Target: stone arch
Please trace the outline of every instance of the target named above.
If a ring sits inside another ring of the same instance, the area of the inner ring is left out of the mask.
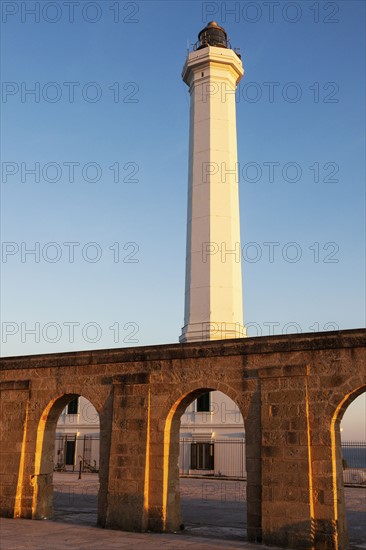
[[[246,464],[248,475],[247,483],[248,513],[248,539],[260,541],[261,535],[261,472],[260,447],[261,443],[260,428],[261,417],[260,410],[259,388],[257,382],[253,380],[242,382],[240,391],[224,383],[207,380],[206,384],[192,382],[179,389],[175,390],[167,401],[165,411],[163,466],[163,501],[162,506],[163,530],[168,531],[178,530],[181,524],[178,462],[179,452],[179,441],[180,419],[189,404],[201,395],[209,391],[220,391],[233,400],[238,407],[244,421],[246,437]],[[250,444],[248,453],[247,440]]]
[[[358,397],[366,391],[366,383],[361,384],[352,390],[348,385],[345,389],[345,393],[339,401],[337,406],[334,411],[331,422],[332,461],[333,494],[335,506],[334,511],[335,516],[334,519],[337,523],[338,527],[338,540],[340,547],[344,547],[348,545],[348,534],[346,516],[344,490],[343,475],[342,452],[341,445],[340,424],[345,412],[350,404]]]
[[[101,420],[101,408],[99,403],[95,403],[93,396],[88,395],[87,391],[74,391],[62,394],[52,398],[43,409],[39,419],[36,434],[36,444],[34,464],[34,472],[31,476],[31,483],[33,486],[32,519],[42,519],[52,517],[53,479],[56,426],[60,415],[63,409],[74,399],[81,396],[86,398],[89,402],[93,404],[99,415]]]

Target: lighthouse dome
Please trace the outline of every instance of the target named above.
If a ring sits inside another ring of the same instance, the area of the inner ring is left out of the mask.
[[[197,50],[208,46],[213,46],[227,48],[228,46],[227,33],[216,21],[212,21],[208,23],[204,29],[202,29],[198,35],[199,44]]]

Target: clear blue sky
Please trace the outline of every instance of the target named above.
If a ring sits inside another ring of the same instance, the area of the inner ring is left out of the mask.
[[[358,328],[365,325],[365,187],[364,99],[365,2],[282,2],[277,6],[240,2],[236,15],[224,11],[235,6],[235,2],[116,2],[105,1],[44,8],[45,2],[2,2],[2,242],[2,355],[13,355],[177,342],[183,324],[189,93],[180,76],[189,44],[196,41],[199,30],[212,18],[225,26],[233,46],[241,49],[245,73],[238,92],[237,113],[243,267],[244,313],[250,335],[314,330]],[[39,262],[24,250],[39,247]],[[38,163],[39,179],[25,171]],[[37,3],[40,15],[27,13]],[[26,332],[35,327],[38,337]],[[37,95],[25,93],[33,87]]]

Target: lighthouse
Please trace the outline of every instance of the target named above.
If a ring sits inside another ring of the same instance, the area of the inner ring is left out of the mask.
[[[189,86],[190,106],[187,237],[186,262],[185,311],[184,325],[180,338],[181,343],[219,339],[238,338],[245,336],[245,328],[243,323],[242,286],[237,150],[235,90],[244,73],[242,62],[239,55],[231,48],[225,30],[215,22],[211,22],[198,34],[198,41],[193,50],[189,53],[182,72],[183,81]]]

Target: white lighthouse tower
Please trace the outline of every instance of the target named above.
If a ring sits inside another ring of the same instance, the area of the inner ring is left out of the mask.
[[[189,53],[183,69],[182,78],[189,87],[190,95],[190,120],[188,198],[185,309],[185,319],[180,342],[236,338],[246,336],[243,321],[241,261],[237,150],[235,89],[244,73],[240,57],[229,46],[226,31],[215,22],[210,22],[198,35],[199,40],[196,49]]]

